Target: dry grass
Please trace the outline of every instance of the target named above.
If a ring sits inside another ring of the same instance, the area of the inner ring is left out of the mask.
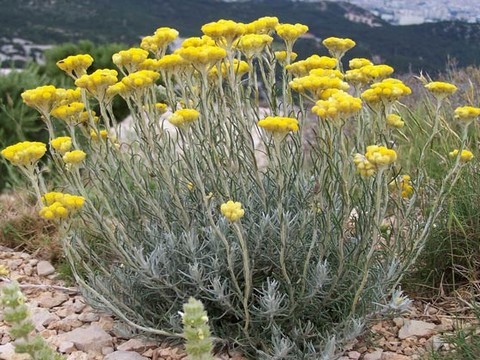
[[[0,195],[0,245],[15,249],[33,253],[39,258],[45,259],[54,262],[62,258],[62,254],[61,245],[57,236],[57,227],[52,222],[48,222],[38,216],[34,200],[24,191],[18,191],[16,192],[5,193]]]

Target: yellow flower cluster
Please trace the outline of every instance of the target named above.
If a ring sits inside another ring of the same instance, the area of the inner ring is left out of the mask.
[[[311,92],[313,94],[318,98],[320,98],[322,91],[329,89],[347,90],[350,86],[345,82],[335,76],[321,76],[309,75],[304,77],[294,78],[288,85],[294,90],[301,93]]]
[[[369,59],[363,58],[354,58],[349,61],[349,68],[352,69],[359,69],[368,65],[373,65],[373,64]]]
[[[151,52],[156,56],[159,57],[165,52],[167,46],[177,38],[179,34],[177,30],[167,27],[161,27],[156,30],[153,36],[147,36],[142,38],[140,46],[141,48]]]
[[[273,116],[269,116],[262,120],[258,121],[257,125],[268,131],[275,135],[285,136],[289,132],[295,132],[299,130],[298,120],[294,118],[287,117]]]
[[[181,127],[189,125],[198,119],[200,114],[197,110],[193,109],[186,108],[184,109],[180,109],[175,111],[168,119],[169,122],[178,127]]]
[[[378,81],[387,77],[391,75],[395,71],[392,67],[383,64],[377,65],[368,64],[364,66],[346,71],[345,78],[350,82],[354,84],[366,84],[372,81]]]
[[[164,114],[167,110],[168,109],[168,105],[164,103],[155,103],[155,107],[156,111],[160,114]]]
[[[117,53],[113,54],[112,59],[113,63],[120,69],[125,69],[128,74],[132,72],[137,71],[147,58],[149,52],[141,48],[131,48],[129,49],[120,51]]]
[[[275,51],[274,54],[277,61],[283,66],[289,65],[289,63],[287,63],[287,51]],[[290,62],[295,61],[296,57],[297,59],[298,54],[294,52],[290,52]]]
[[[39,211],[39,215],[43,218],[50,220],[59,219],[66,219],[69,215],[83,207],[85,199],[81,196],[73,195],[67,193],[55,192],[50,192],[43,195],[42,200],[44,207]]]
[[[275,28],[279,23],[278,17],[273,17],[265,16],[251,22],[245,25],[246,30],[245,34],[269,34],[275,30]]]
[[[369,162],[364,155],[357,153],[354,157],[353,161],[357,169],[361,176],[365,177],[369,177],[374,175],[376,171],[376,169],[375,165]]]
[[[458,88],[454,85],[446,82],[435,81],[429,83],[425,85],[425,88],[431,92],[436,98],[441,100],[450,95],[456,92]]]
[[[346,38],[329,37],[322,41],[323,45],[327,48],[332,57],[339,59],[345,54],[345,52],[354,47],[357,44],[352,39]]]
[[[123,77],[121,81],[125,86],[129,93],[136,93],[140,92],[149,87],[155,84],[155,81],[159,78],[160,74],[154,71],[148,70],[139,70],[139,71],[131,73],[127,76]]]
[[[223,216],[229,220],[229,221],[233,222],[237,221],[244,216],[245,212],[246,211],[242,208],[242,204],[239,202],[235,202],[231,200],[227,201],[227,202],[222,204],[220,209]]]
[[[372,145],[367,147],[367,151],[365,154],[366,159],[371,163],[378,168],[384,167],[389,165],[396,161],[397,155],[395,151],[384,146]]]
[[[72,150],[74,151],[69,151],[64,154],[63,159],[66,164],[70,164],[75,165],[79,164],[85,159],[86,155],[86,153],[81,150]]]
[[[85,106],[82,102],[72,102],[67,104],[59,106],[55,108],[51,111],[51,115],[61,120],[62,120],[68,124],[75,124],[80,122],[80,115],[83,113]]]
[[[25,104],[31,107],[37,109],[41,113],[46,116],[50,113],[53,108],[63,99],[65,93],[65,89],[58,89],[52,85],[48,85],[44,86],[41,86],[34,89],[27,90],[21,94],[21,96]]]
[[[264,48],[272,43],[273,39],[272,37],[266,34],[248,34],[239,38],[234,44],[235,48],[242,52],[248,59],[250,59],[260,54],[264,49]]]
[[[0,276],[8,276],[10,272],[7,266],[3,264],[0,264]]]
[[[278,36],[284,40],[288,44],[293,44],[299,37],[303,35],[309,30],[308,26],[301,24],[297,23],[295,24],[280,24],[275,27],[275,30]]]
[[[236,22],[232,20],[221,19],[215,22],[211,22],[206,24],[201,27],[201,31],[206,35],[215,40],[217,45],[223,47],[230,48],[235,40],[246,32],[246,28],[245,24]]]
[[[100,100],[100,101],[104,99],[106,92],[107,88],[117,82],[118,73],[116,70],[106,69],[99,69],[89,75],[85,74],[75,81],[75,85],[88,91],[94,96]]]
[[[469,106],[462,106],[464,107],[459,107],[455,109],[454,114],[454,118],[468,125],[470,123],[480,116],[480,108],[473,107]]]
[[[413,195],[414,191],[414,189],[411,181],[411,177],[408,175],[403,175],[398,177],[391,182],[389,184],[389,189],[392,191],[400,191],[400,194],[402,198],[409,198]]]
[[[250,70],[250,67],[247,62],[243,61],[244,60],[240,61],[236,59],[233,59],[233,65],[234,73],[239,76],[241,76],[246,73]],[[230,62],[222,62],[220,67],[221,71],[222,77],[226,77],[230,68]],[[209,76],[212,80],[216,80],[218,77],[218,67],[213,67],[209,72]]]
[[[343,91],[336,91],[326,100],[320,100],[316,102],[315,107],[314,105],[311,111],[321,118],[325,119],[328,118],[332,119],[341,118],[345,118],[352,115],[361,110],[362,106],[362,102],[361,99],[354,97],[347,93]]]
[[[468,162],[472,160],[474,156],[472,152],[468,150],[462,150],[461,154],[460,155],[460,161],[466,163],[464,162]],[[449,156],[452,158],[456,158],[459,154],[459,150],[457,149],[456,149],[449,153]]]
[[[72,89],[65,89],[62,93],[62,89],[57,89],[61,95],[62,100],[60,101],[59,105],[62,105],[74,102],[81,102],[82,97],[81,94],[81,89],[77,87],[78,88]]]
[[[375,105],[379,103],[390,104],[398,100],[400,97],[411,94],[411,89],[407,86],[400,80],[396,79],[388,78],[378,83],[372,84],[369,89],[365,90],[362,94],[361,97],[371,105]]]
[[[205,46],[182,48],[178,49],[176,53],[184,59],[193,65],[197,70],[206,72],[215,64],[227,56],[226,50],[216,46],[203,45]]]
[[[92,140],[96,141],[100,139],[107,139],[108,137],[108,131],[104,129],[97,131],[95,129],[91,129],[90,132],[90,136]]]
[[[51,140],[50,143],[53,149],[54,149],[59,153],[63,155],[67,152],[71,150],[72,144],[72,142],[71,137],[67,136],[61,136],[63,137],[58,137]]]
[[[45,144],[40,142],[36,142],[24,141],[7,147],[1,151],[1,155],[9,161],[14,165],[19,166],[31,166],[35,164],[45,153],[47,149]]]
[[[399,115],[395,114],[389,114],[388,116],[387,114],[386,120],[387,126],[399,129],[403,127],[405,124],[401,117]]]
[[[305,76],[309,74],[311,70],[316,69],[334,69],[337,64],[337,60],[333,58],[325,56],[312,55],[306,59],[291,64],[286,66],[285,69],[294,75],[294,76],[299,77]]]
[[[201,36],[203,37],[191,37],[184,40],[181,45],[182,48],[193,47],[198,47],[206,45],[212,46],[216,45],[215,41],[210,37],[206,35]]]
[[[90,67],[94,60],[89,54],[81,54],[77,55],[69,56],[66,59],[60,60],[56,63],[57,67],[64,71],[70,76],[75,79],[76,79],[85,74],[86,74],[86,70]]]

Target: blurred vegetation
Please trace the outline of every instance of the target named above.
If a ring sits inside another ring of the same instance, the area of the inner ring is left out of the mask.
[[[127,0],[116,0],[114,6],[107,0],[88,0],[80,2],[71,0],[16,1],[14,6],[10,0],[0,0],[0,21],[2,25],[0,35],[7,38],[20,37],[41,44],[61,43],[89,39],[100,45],[117,41],[132,45],[137,44],[141,36],[150,35],[157,27],[166,26],[178,29],[183,37],[198,35],[201,24],[223,18],[247,22],[262,16],[277,16],[282,22],[303,23],[309,26],[311,34],[320,39],[331,36],[350,37],[359,43],[349,54],[354,57],[361,56],[372,58],[377,62],[385,62],[395,67],[399,73],[424,71],[433,72],[443,71],[448,58],[455,58],[461,67],[478,63],[478,54],[480,50],[480,25],[455,22],[432,23],[408,26],[393,26],[352,4],[332,2],[293,2],[285,0],[260,0],[243,2],[227,3],[216,0],[165,0],[159,1],[139,0],[134,2]],[[347,20],[347,14],[354,14],[359,18],[369,19],[380,27]],[[307,51],[300,50],[300,59],[315,52],[317,40],[312,40]]]

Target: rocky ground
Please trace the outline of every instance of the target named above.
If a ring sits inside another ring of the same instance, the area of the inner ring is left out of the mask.
[[[68,360],[150,360],[172,360],[183,359],[187,356],[182,349],[151,341],[134,338],[129,339],[122,335],[122,324],[110,315],[96,311],[89,306],[75,288],[68,288],[58,277],[53,266],[47,261],[39,260],[28,254],[0,247],[0,264],[7,266],[10,271],[8,278],[0,278],[0,286],[11,279],[17,280],[28,300],[36,330],[53,347],[59,352],[64,354]],[[428,304],[416,303],[407,315],[387,321],[380,321],[373,325],[367,335],[356,341],[341,359],[389,360],[420,359],[431,349],[441,349],[449,346],[442,341],[441,335],[452,331],[464,324],[455,317],[447,315],[443,310]],[[10,360],[29,359],[14,353],[12,340],[8,334],[9,326],[4,323],[0,313],[0,359]],[[217,359],[244,359],[238,354],[217,355]]]

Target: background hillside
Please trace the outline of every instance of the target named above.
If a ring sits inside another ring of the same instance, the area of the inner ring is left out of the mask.
[[[278,16],[282,22],[300,22],[308,25],[312,35],[319,39],[330,36],[351,37],[359,44],[350,56],[365,56],[394,65],[400,71],[442,71],[448,58],[455,59],[460,67],[478,63],[480,51],[480,25],[455,22],[432,23],[412,26],[396,26],[390,25],[366,11],[348,3],[320,2],[316,3],[292,2],[285,0],[264,0],[230,3],[212,0],[85,0],[80,2],[72,0],[0,0],[0,38],[10,39],[16,37],[30,40],[38,44],[52,44],[89,39],[97,43],[122,42],[131,45],[137,44],[140,37],[151,33],[159,26],[169,26],[178,29],[183,37],[200,34],[200,25],[223,17],[241,21],[250,21],[261,16],[269,15]],[[318,40],[299,44],[298,50],[305,55],[324,50],[318,46]]]

